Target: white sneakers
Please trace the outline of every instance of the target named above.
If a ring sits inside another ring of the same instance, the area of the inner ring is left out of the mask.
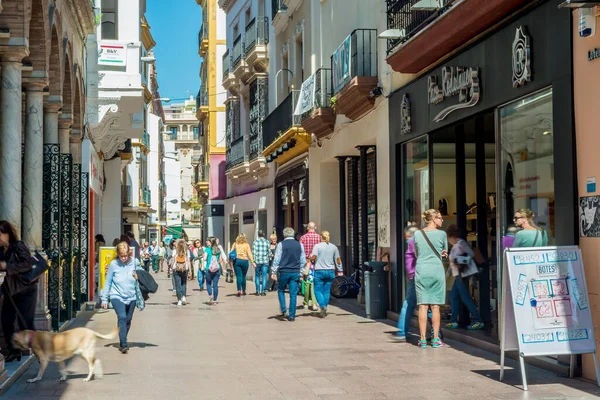
[[[186,298],[187,297],[183,296],[181,301],[183,305],[186,305],[187,303]]]
[[[180,299],[177,303],[177,306],[182,306],[182,302]]]

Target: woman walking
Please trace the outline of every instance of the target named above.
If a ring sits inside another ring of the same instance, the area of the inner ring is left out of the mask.
[[[216,239],[214,237],[210,237],[208,241],[210,244],[204,251],[204,268],[206,280],[207,290],[209,297],[209,305],[216,305],[218,300],[218,284],[222,271],[222,265],[224,265],[224,255],[219,246]]]
[[[311,261],[314,265],[314,290],[317,302],[320,307],[320,317],[327,317],[327,308],[329,303],[331,286],[337,271],[337,275],[343,275],[343,268],[338,248],[330,242],[330,233],[327,231],[321,231],[321,242],[315,245],[311,254]]]
[[[535,216],[534,212],[528,209],[518,209],[515,213],[513,220],[516,226],[522,229],[516,233],[514,242],[512,246],[515,247],[539,247],[548,245],[548,233],[536,225],[533,220]]]
[[[187,283],[187,277],[191,267],[190,258],[190,252],[185,241],[182,239],[178,239],[175,245],[175,249],[172,258],[172,267],[175,283],[175,288],[178,302],[177,306],[187,305],[186,295]]]
[[[274,280],[270,277],[273,275],[272,267],[276,249],[277,245],[277,235],[273,233],[270,237],[269,254],[269,277],[267,285],[269,291],[278,291],[278,282]]]
[[[426,227],[414,233],[415,252],[417,259],[415,273],[415,286],[419,311],[419,326],[420,336],[419,345],[422,349],[427,347],[426,333],[427,327],[427,316],[428,310],[431,306],[432,314],[433,336],[430,345],[434,348],[442,347],[442,343],[439,337],[440,325],[440,305],[445,304],[446,290],[445,274],[442,259],[448,257],[447,246],[447,237],[445,232],[440,229],[444,220],[438,210],[431,209],[424,212],[422,216]]]
[[[0,318],[8,352],[5,361],[10,362],[15,360],[20,361],[21,357],[21,350],[15,348],[12,343],[12,338],[16,319],[21,330],[35,330],[34,320],[37,298],[37,282],[26,284],[20,279],[19,275],[31,271],[35,262],[26,244],[18,239],[16,232],[10,223],[6,221],[0,221],[0,271],[7,273],[1,287],[4,297]]]
[[[138,261],[130,256],[130,248],[127,243],[122,242],[117,245],[117,258],[110,263],[106,278],[105,288],[102,294],[102,308],[107,310],[109,297],[118,319],[119,337],[119,350],[124,354],[129,351],[127,336],[130,329],[133,315],[136,305],[137,296],[136,295],[137,278],[136,270],[142,269]]]
[[[150,265],[152,260],[152,256],[150,250],[149,243],[145,242],[142,249],[140,250],[140,254],[144,268],[148,273],[150,270]]]
[[[193,244],[193,249],[192,251],[194,259],[193,260],[193,273],[197,278],[199,286],[199,290],[202,291],[204,290],[205,274],[205,268],[203,267],[204,251],[205,251],[202,247],[201,241],[198,239],[196,239]],[[206,240],[206,246],[210,246],[210,241]]]
[[[231,249],[232,253],[235,249],[236,257],[234,267],[236,277],[237,293],[237,297],[248,294],[246,292],[246,275],[250,265],[255,263],[252,256],[252,251],[246,239],[246,235],[242,233],[237,238]]]
[[[461,303],[465,305],[469,311],[473,322],[467,326],[467,330],[479,330],[484,328],[480,314],[469,292],[469,278],[479,273],[478,268],[474,259],[474,252],[466,241],[461,238],[461,231],[457,225],[450,225],[446,230],[448,241],[452,246],[450,254],[450,267],[448,272],[452,274],[454,278],[454,282],[450,293],[451,311],[451,322],[445,326],[449,329],[455,329],[459,328],[458,321]]]

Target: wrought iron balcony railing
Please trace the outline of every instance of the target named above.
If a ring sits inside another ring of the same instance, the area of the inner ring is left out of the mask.
[[[230,53],[228,48],[223,55],[222,61],[223,65],[223,78],[225,79],[229,73],[230,71],[231,58]]]
[[[256,17],[251,20],[246,27],[245,46],[245,53],[248,54],[257,44],[260,45],[267,44],[269,40],[268,33],[269,31],[268,18],[264,17]]]
[[[331,69],[327,68],[321,68],[316,71],[315,82],[315,98],[314,109],[330,107],[330,101],[332,96],[332,92]]]
[[[202,220],[202,214],[201,210],[195,210],[194,208],[190,214],[190,221],[194,222],[198,222]]]
[[[243,162],[246,158],[246,153],[245,149],[246,145],[246,141],[244,136],[240,136],[240,137],[232,141],[226,152],[226,170],[238,165]]]
[[[143,190],[142,195],[142,202],[145,204],[150,205],[151,203],[151,190],[147,187],[146,186]]]
[[[272,0],[272,19],[274,19],[277,14],[278,13],[287,11],[287,6],[284,2],[284,0]]]
[[[351,80],[355,77],[376,77],[378,72],[377,55],[377,29],[355,29],[344,41],[341,45],[331,57],[333,89],[334,94],[338,92]],[[347,58],[343,56],[345,51],[350,53],[349,65],[346,62]]]
[[[122,205],[125,206],[131,206],[132,200],[132,192],[131,185],[122,185],[122,197],[123,195],[122,201]]]
[[[294,115],[294,109],[299,97],[299,90],[293,90],[277,108],[275,108],[263,122],[262,126],[263,140],[263,147],[260,152],[270,145],[281,135],[293,126],[301,126],[301,115]]]
[[[421,0],[386,0],[387,8],[387,29],[398,29],[402,33],[400,38],[388,40],[387,47],[387,54],[390,54],[396,46],[407,41],[417,33],[422,30],[436,19],[451,6],[454,0],[438,0],[439,7],[435,10],[416,10],[412,7]]]
[[[233,68],[235,68],[239,63],[244,56],[245,56],[244,51],[244,45],[242,41],[242,34],[240,33],[234,41],[233,46],[233,51],[232,58]]]
[[[150,136],[145,130],[142,135],[142,144],[148,149],[150,149]]]
[[[201,87],[199,92],[196,98],[196,105],[197,109],[201,107],[205,107],[208,106],[208,92],[207,94],[206,89],[203,85],[203,87]]]
[[[249,138],[250,160],[252,160],[260,155],[264,149],[263,142],[263,128],[262,124],[267,115],[268,109],[268,78],[259,77],[250,85],[249,96],[250,100],[249,119]]]

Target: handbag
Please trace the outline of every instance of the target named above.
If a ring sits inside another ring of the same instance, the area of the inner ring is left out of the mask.
[[[230,262],[235,263],[237,256],[236,248],[234,245],[234,247],[229,254],[229,258]]]
[[[49,265],[45,258],[37,251],[32,257],[35,261],[32,265],[32,269],[29,271],[18,275],[19,279],[25,284],[32,284],[38,281],[41,276],[49,269]],[[16,258],[18,258],[15,253]]]

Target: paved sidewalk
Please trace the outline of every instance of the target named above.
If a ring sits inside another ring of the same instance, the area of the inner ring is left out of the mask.
[[[130,335],[130,352],[126,356],[118,353],[116,341],[98,341],[97,355],[102,361],[104,377],[88,383],[82,382],[88,370],[83,361],[76,358],[68,368],[72,371],[66,383],[58,383],[59,374],[55,364],[50,366],[41,382],[29,385],[25,381],[37,373],[37,362],[1,397],[9,399],[209,399],[432,399],[491,399],[594,398],[600,395],[600,389],[593,384],[558,377],[548,372],[528,366],[529,393],[525,393],[515,385],[520,385],[519,369],[508,370],[505,383],[498,382],[498,356],[452,342],[446,348],[421,350],[412,344],[394,342],[390,338],[391,326],[362,318],[332,306],[330,316],[322,320],[300,310],[295,323],[274,319],[278,312],[276,293],[269,293],[267,297],[235,297],[235,284],[221,284],[222,303],[214,307],[206,306],[207,293],[197,291],[197,282],[190,282],[188,289],[189,306],[175,307],[175,298],[165,274],[160,274],[158,280],[160,287],[143,312],[136,310]],[[114,311],[97,311],[86,326],[103,333],[109,332],[117,323]],[[248,282],[249,293],[254,291],[252,282]]]

